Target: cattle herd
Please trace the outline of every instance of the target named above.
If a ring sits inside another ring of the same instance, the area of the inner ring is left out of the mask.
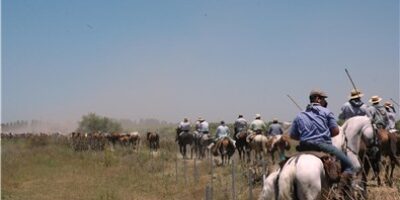
[[[19,133],[17,134],[9,132],[11,133],[1,133],[1,138],[7,140],[13,140],[28,139],[31,141],[35,141],[38,143],[45,143],[49,141],[49,140],[64,141],[70,145],[74,151],[80,151],[89,151],[88,150],[101,151],[105,149],[107,145],[110,145],[112,148],[118,145],[125,148],[138,149],[141,141],[141,138],[139,132],[123,133],[89,133],[73,132],[67,135],[64,135],[58,132],[54,133]]]

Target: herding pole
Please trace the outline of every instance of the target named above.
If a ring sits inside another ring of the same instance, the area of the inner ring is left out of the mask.
[[[359,92],[358,91],[349,73],[347,69],[345,69],[345,71],[349,79],[352,84],[353,88],[354,88],[355,92]]]
[[[391,98],[390,99],[391,101],[399,107],[400,107],[399,103],[398,103],[394,100]]]
[[[288,98],[295,104],[300,111],[302,111],[302,109],[291,96],[287,94]]]

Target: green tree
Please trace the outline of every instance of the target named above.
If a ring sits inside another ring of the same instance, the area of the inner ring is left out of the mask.
[[[115,132],[121,132],[122,128],[121,124],[113,120],[106,117],[97,116],[95,113],[90,113],[87,115],[82,116],[82,120],[79,122],[79,126],[77,130],[79,132],[86,132],[90,133],[97,132],[102,132],[102,133],[106,132],[110,133]]]
[[[400,120],[398,120],[397,122],[396,120],[395,127],[398,131],[399,129],[400,131]]]

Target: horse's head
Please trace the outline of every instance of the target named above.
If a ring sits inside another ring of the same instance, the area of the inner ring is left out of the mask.
[[[341,130],[339,134],[338,139],[333,138],[332,141],[335,146],[342,149],[342,150],[347,152],[347,155],[352,162],[356,170],[361,169],[361,164],[358,159],[358,155],[360,148],[362,138],[367,145],[373,141],[374,136],[374,132],[370,118],[366,116],[356,116],[351,118],[350,118],[342,125]]]

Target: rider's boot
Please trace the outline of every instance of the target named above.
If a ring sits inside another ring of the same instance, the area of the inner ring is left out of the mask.
[[[352,174],[347,172],[343,172],[341,176],[340,180],[338,184],[338,198],[336,199],[345,200],[351,199],[352,194],[351,189],[352,178]]]

